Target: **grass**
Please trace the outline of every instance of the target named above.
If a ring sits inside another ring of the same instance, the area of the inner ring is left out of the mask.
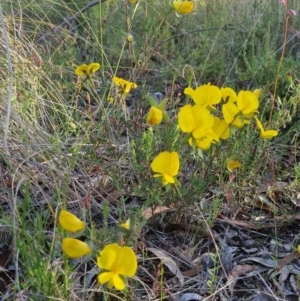
[[[292,245],[289,253],[294,254],[299,242],[299,228],[293,221],[299,219],[299,91],[298,43],[299,18],[290,16],[287,28],[285,7],[277,1],[196,0],[195,12],[178,18],[168,1],[140,1],[136,6],[124,1],[109,0],[90,8],[62,27],[57,26],[87,5],[90,1],[17,1],[3,0],[1,4],[5,22],[1,27],[7,33],[9,48],[0,36],[0,108],[4,139],[0,151],[0,253],[0,300],[165,300],[191,292],[199,294],[206,300],[214,300],[222,294],[229,298],[230,293],[239,300],[253,295],[239,280],[236,291],[228,291],[229,284],[224,280],[233,270],[227,268],[223,256],[231,256],[223,240],[238,226],[244,241],[256,237],[259,245],[275,239],[280,249],[284,243]],[[176,123],[178,110],[188,101],[182,91],[189,85],[195,87],[209,82],[219,86],[229,86],[236,90],[261,88],[260,114],[264,125],[279,130],[279,136],[270,141],[259,139],[254,123],[233,133],[234,138],[201,153],[190,148]],[[61,239],[65,235],[58,225],[58,214],[64,207],[85,221],[87,228],[79,239],[91,240],[98,251],[111,242],[123,242],[116,226],[133,215],[138,221],[145,221],[145,208],[159,212],[146,217],[147,223],[132,246],[138,255],[139,265],[137,276],[129,280],[130,286],[120,293],[98,284],[95,259],[68,260],[61,252]],[[150,163],[158,153],[165,150],[180,152],[180,186],[165,188],[153,178]],[[145,117],[150,107],[148,99],[161,96],[168,98],[166,109],[172,123],[149,128]],[[101,67],[92,80],[84,82],[73,73],[78,64],[99,62]],[[115,75],[137,83],[139,87],[124,98],[111,80]],[[287,300],[274,281],[268,280],[264,290],[279,300]],[[226,171],[226,161],[229,157],[242,161],[243,168],[233,173]],[[186,278],[180,286],[180,273],[191,272],[196,267],[202,271]],[[149,251],[150,247],[163,250],[166,257],[163,264],[158,255]],[[288,7],[300,13],[299,1],[289,0]],[[11,102],[9,121],[5,121],[7,102]],[[280,252],[275,249],[275,260],[281,261]],[[172,269],[172,264],[180,268],[177,274]],[[283,236],[288,228],[291,236]],[[287,43],[283,45],[286,28]],[[299,283],[299,275],[295,275],[295,282]]]

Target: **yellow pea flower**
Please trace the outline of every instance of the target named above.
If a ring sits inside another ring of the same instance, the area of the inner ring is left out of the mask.
[[[254,117],[256,121],[256,123],[260,131],[260,138],[265,139],[271,139],[276,136],[278,135],[278,131],[274,130],[269,130],[265,131],[261,122],[255,115]]]
[[[154,177],[162,177],[163,186],[164,185],[176,183],[174,177],[178,174],[179,168],[179,157],[177,152],[171,152],[166,151],[159,153],[154,159],[151,164],[151,168],[154,173]]]
[[[88,245],[88,244],[77,239],[71,238],[64,238],[62,242],[62,249],[65,254],[69,257],[73,259],[79,258],[86,255],[90,254],[92,251]]]
[[[77,67],[75,70],[75,74],[79,76],[89,76],[93,74],[100,68],[100,64],[98,63],[93,63],[88,65],[84,64],[82,65]]]
[[[194,9],[194,3],[195,2],[191,1],[175,0],[173,3],[173,7],[177,13],[182,14],[187,14],[191,13]]]
[[[242,119],[241,117],[241,113],[236,104],[232,102],[226,102],[222,107],[222,111],[224,119],[228,125],[231,125],[237,128],[242,128],[246,122],[246,119]]]
[[[120,226],[128,230],[129,230],[130,226],[130,219],[127,219],[125,223],[121,223],[121,225]]]
[[[195,103],[203,106],[208,108],[209,109],[215,109],[214,105],[220,103],[222,96],[221,90],[216,86],[209,83],[210,84],[203,85],[196,88],[195,90],[190,87],[189,87],[184,90],[184,94],[190,96]]]
[[[123,79],[115,76],[113,77],[113,81],[116,85],[121,87],[124,93],[129,93],[131,89],[133,89],[137,88],[137,85],[134,83]]]
[[[256,96],[258,100],[260,98],[262,93],[261,90],[262,89],[255,89],[253,92]]]
[[[130,3],[135,4],[139,1],[137,0],[129,0]]]
[[[237,95],[235,91],[231,88],[227,87],[223,88],[221,88],[222,98],[225,103],[230,102],[236,102],[237,100]]]
[[[231,172],[235,169],[240,168],[241,166],[240,162],[237,160],[229,159],[228,161],[227,159],[226,165],[228,170]]]
[[[298,245],[298,249],[297,247],[299,254],[300,252],[300,245]]]
[[[215,134],[221,139],[225,140],[229,138],[230,133],[230,129],[229,126],[225,120],[223,118],[222,120],[218,117],[214,117],[214,124],[212,129]]]
[[[250,118],[253,114],[257,112],[259,106],[259,102],[257,97],[257,93],[254,93],[250,91],[246,91],[242,90],[238,93],[237,104],[237,106],[241,113],[248,118]]]
[[[73,214],[65,210],[63,210],[60,212],[59,219],[59,223],[63,229],[69,232],[75,232],[83,230],[85,227],[85,225],[83,221],[82,221]]]
[[[147,123],[150,125],[156,125],[160,124],[163,118],[163,112],[160,108],[153,106],[151,106],[149,113],[147,115]]]
[[[193,143],[193,142],[195,142],[195,146],[203,150],[208,150],[213,142],[214,143],[216,142],[214,141],[219,141],[219,137],[214,133],[212,129],[207,129],[203,131],[200,139],[193,139],[195,140],[193,141],[192,137],[190,140],[189,138],[189,143],[192,147]]]
[[[202,133],[204,129],[208,129],[213,127],[214,122],[214,118],[206,108],[200,105],[193,105],[195,106],[188,105],[184,105],[180,110],[178,114],[178,123],[181,130],[186,133],[191,133],[196,140],[203,137]]]
[[[126,246],[119,246],[116,244],[109,244],[102,250],[97,258],[97,264],[99,268],[107,270],[99,274],[98,279],[99,283],[102,284],[108,283],[108,287],[110,288],[114,287],[118,290],[123,290],[125,287],[124,277],[131,277],[135,275],[137,268],[137,259],[136,255],[132,249]]]

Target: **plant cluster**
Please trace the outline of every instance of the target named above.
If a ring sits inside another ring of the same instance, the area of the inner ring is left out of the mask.
[[[135,275],[137,268],[137,258],[135,253],[130,246],[123,245],[119,245],[115,243],[107,244],[102,250],[97,252],[92,245],[91,241],[89,246],[89,244],[74,237],[78,237],[85,228],[85,223],[68,211],[62,210],[59,216],[59,225],[67,232],[74,233],[73,237],[66,237],[62,238],[62,249],[65,255],[73,259],[80,258],[84,256],[96,253],[97,255],[97,265],[102,271],[97,278],[100,284],[107,284],[109,288],[115,288],[118,290],[123,290],[125,286],[126,277],[131,277]],[[120,225],[126,233],[130,231],[130,221]]]
[[[178,117],[178,125],[182,132],[186,133],[185,140],[193,147],[203,151],[209,150],[214,143],[220,147],[222,140],[227,140],[237,128],[239,130],[245,126],[250,124],[251,119],[254,118],[260,133],[260,138],[265,139],[270,139],[278,135],[278,131],[273,129],[265,130],[261,122],[258,118],[259,110],[259,99],[261,92],[258,88],[254,92],[242,90],[237,94],[232,88],[226,87],[219,89],[216,85],[206,84],[193,89],[189,87],[184,90],[184,94],[191,98],[194,104],[186,104],[179,110]],[[164,185],[171,183],[175,183],[174,176],[177,175],[179,168],[179,157],[177,152],[170,153],[166,151],[159,154],[153,161],[151,165],[152,170],[156,173],[154,177],[162,176]],[[164,110],[165,101],[163,101],[157,106],[153,100],[149,100],[152,105],[147,116],[147,122],[152,126],[160,124],[163,119],[169,122],[169,118]],[[226,167],[230,170],[240,167],[240,162],[233,162],[229,160]]]

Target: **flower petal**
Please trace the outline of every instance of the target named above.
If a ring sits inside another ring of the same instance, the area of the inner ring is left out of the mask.
[[[99,275],[98,276],[98,281],[100,284],[104,284],[108,282],[113,278],[114,274],[113,272],[104,272]]]
[[[177,152],[171,152],[166,151],[159,153],[154,159],[151,164],[151,168],[154,172],[162,174],[168,173],[171,176],[176,176],[178,172],[179,168],[179,157]]]
[[[80,66],[78,66],[75,70],[75,74],[79,76],[84,76],[88,74],[89,67],[87,66],[89,65],[84,64]]]
[[[137,259],[136,255],[133,250],[129,247],[125,246],[123,246],[118,249],[116,261],[114,265],[114,270],[119,274],[126,276],[132,276],[136,273],[137,267]]]
[[[64,238],[62,242],[62,249],[65,254],[69,257],[74,259],[79,258],[86,255],[90,254],[92,251],[88,245],[88,244],[77,239],[69,238]]]
[[[266,130],[268,131],[264,131],[260,133],[260,138],[267,139],[271,139],[276,136],[278,135],[278,131],[274,130]]]
[[[256,112],[259,106],[259,102],[257,96],[253,93],[254,92],[241,90],[238,95],[237,104],[238,108],[242,113],[244,115],[250,114],[251,113]]]
[[[127,219],[125,223],[121,223],[121,225],[120,226],[128,230],[130,229],[130,219]]]
[[[220,103],[222,96],[222,94],[220,90],[217,86],[208,84],[207,85],[203,85],[198,87],[195,91],[193,95],[193,99],[195,103],[206,107],[207,106],[212,106],[212,105]]]
[[[102,250],[97,258],[97,264],[100,268],[108,270],[111,270],[116,260],[117,255],[119,247],[117,244],[110,244],[106,246],[105,246],[103,250]]]
[[[218,117],[214,117],[214,125],[212,129],[215,134],[221,139],[225,140],[229,138],[230,132],[229,126],[223,118],[222,120]]]
[[[195,92],[193,88],[189,87],[187,87],[186,89],[185,87],[184,94],[189,96],[189,97],[193,98],[194,92]]]
[[[100,68],[100,64],[98,63],[92,63],[88,65],[89,70],[88,72],[90,75],[94,73]]]
[[[163,117],[163,113],[161,109],[155,108],[157,107],[152,106],[147,116],[147,123],[151,125],[157,125],[161,123]]]
[[[237,95],[235,91],[231,88],[227,87],[223,88],[221,88],[221,90],[223,101],[227,103],[228,102],[236,102],[237,100]]]
[[[201,149],[204,150],[208,150],[210,148],[212,140],[206,138],[201,140],[196,140],[196,147]]]
[[[173,6],[176,12],[180,14],[188,14],[192,12],[194,8],[194,3],[192,1],[188,1],[176,0],[173,2]]]
[[[69,232],[75,232],[83,230],[85,227],[85,226],[84,222],[71,213],[65,210],[63,210],[60,212],[59,219],[59,223],[63,229]]]
[[[175,179],[167,174],[163,174],[163,185],[171,184],[175,183]]]
[[[196,128],[196,126],[195,122],[193,118],[192,107],[191,105],[184,105],[180,110],[178,114],[178,122],[179,126],[182,131],[182,132],[189,133],[193,132]]]
[[[264,130],[263,126],[260,120],[255,116],[254,117],[254,118],[256,122],[257,126],[262,133]]]
[[[261,90],[262,89],[255,89],[253,92],[256,96],[258,100],[260,98],[262,93]]]
[[[222,106],[222,110],[223,116],[227,124],[231,124],[234,120],[236,115],[240,112],[237,106],[232,102],[228,102]]]
[[[235,169],[240,168],[241,166],[240,162],[238,160],[234,160],[230,159],[228,161],[227,159],[226,165],[228,170],[231,172]]]
[[[123,290],[125,288],[125,284],[121,277],[120,278],[119,274],[115,273],[117,274],[114,274],[113,279],[112,279],[114,287],[118,290]]]
[[[129,93],[131,89],[133,89],[137,88],[137,85],[134,83],[123,79],[115,76],[113,78],[113,82],[117,85],[121,87],[125,93]]]

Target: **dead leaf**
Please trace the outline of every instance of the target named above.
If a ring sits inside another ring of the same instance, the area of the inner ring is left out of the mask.
[[[119,190],[115,190],[110,193],[106,195],[105,199],[110,203],[115,202],[119,197],[123,195],[123,192]]]
[[[162,250],[159,250],[155,248],[147,248],[147,250],[151,252],[155,255],[156,255],[158,259],[160,259],[163,263],[163,264],[167,266],[170,271],[177,277],[181,285],[183,285],[184,281],[184,277],[179,269],[177,265],[174,261],[167,253]]]
[[[142,214],[145,218],[146,220],[150,219],[153,215],[169,211],[169,210],[173,210],[172,209],[165,206],[157,206],[153,211],[153,208],[149,207],[145,209],[142,213]]]
[[[288,255],[284,258],[279,261],[277,267],[278,270],[282,269],[282,268],[288,264],[293,260],[300,257],[300,254],[296,251]]]
[[[248,273],[253,271],[256,267],[257,266],[246,264],[244,265],[236,265],[231,271],[231,272],[228,277],[227,283],[229,283],[229,286],[228,286],[231,293],[233,293],[233,290],[236,283],[238,279],[236,279],[242,275],[246,275]]]
[[[275,269],[275,268],[277,265],[277,261],[273,259],[269,258],[257,257],[248,257],[240,260],[243,261],[253,261],[258,263],[266,267]]]

